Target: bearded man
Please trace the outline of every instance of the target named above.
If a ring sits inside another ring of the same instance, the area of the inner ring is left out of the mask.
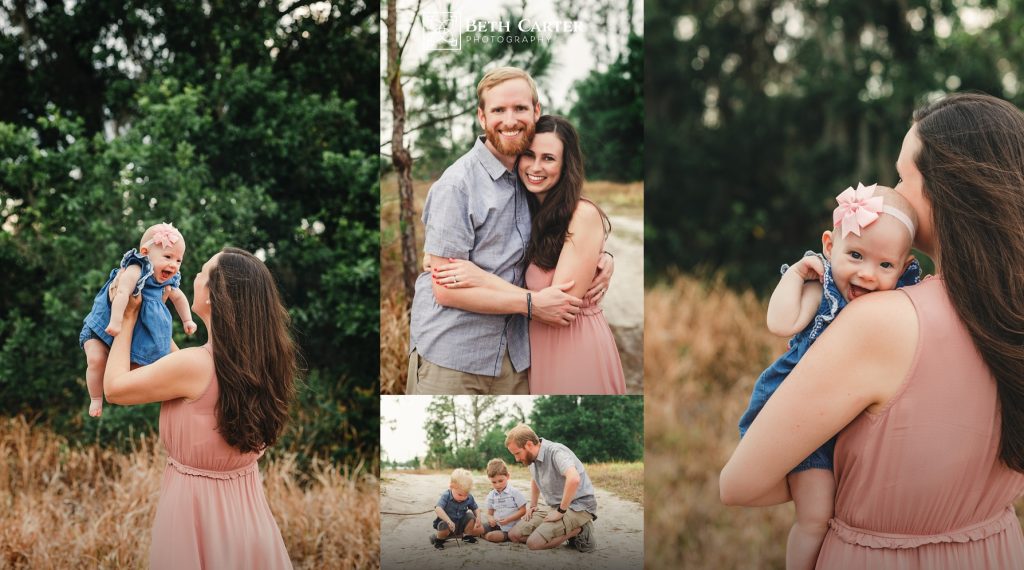
[[[589,552],[596,549],[592,523],[596,520],[597,505],[594,487],[582,463],[571,449],[562,444],[539,438],[530,426],[519,424],[507,433],[505,445],[516,461],[528,467],[531,474],[531,496],[524,515],[509,532],[509,539],[514,542],[524,543],[532,550],[541,550],[553,548],[567,541],[580,552]],[[547,507],[538,505],[542,494]]]

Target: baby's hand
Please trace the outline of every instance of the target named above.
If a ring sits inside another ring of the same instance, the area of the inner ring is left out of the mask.
[[[194,334],[197,330],[197,326],[195,322],[190,320],[183,323],[185,333],[190,336]]]
[[[791,270],[797,271],[803,281],[813,281],[811,280],[823,281],[825,269],[822,260],[816,255],[809,255],[804,257],[798,262],[791,267]]]

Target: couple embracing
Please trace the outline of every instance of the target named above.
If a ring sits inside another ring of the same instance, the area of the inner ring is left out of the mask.
[[[457,160],[430,189],[424,208],[426,269],[417,280],[411,318],[407,394],[625,394],[624,373],[612,333],[598,303],[608,288],[614,262],[604,246],[611,225],[601,208],[581,195],[585,174],[578,133],[564,118],[542,114],[535,83],[525,70],[502,66],[487,72],[478,84],[478,120],[485,133],[468,153]]]

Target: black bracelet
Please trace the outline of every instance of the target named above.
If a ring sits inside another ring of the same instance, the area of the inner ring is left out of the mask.
[[[601,253],[606,254],[608,255],[614,259],[614,255],[608,251],[606,251],[606,250]]]
[[[559,513],[564,514],[566,513],[566,509],[561,508],[560,505],[555,509],[559,512]]]
[[[532,296],[531,292],[527,292],[527,317],[528,321],[532,320]]]

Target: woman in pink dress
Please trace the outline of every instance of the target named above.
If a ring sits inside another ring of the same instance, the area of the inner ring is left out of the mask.
[[[150,552],[150,568],[241,568],[282,569],[292,567],[280,532],[265,497],[256,461],[282,432],[292,397],[296,369],[294,346],[288,332],[288,317],[271,274],[260,260],[240,249],[226,248],[206,262],[194,282],[193,312],[206,324],[210,339],[206,346],[177,350],[148,366],[131,370],[129,359],[132,323],[137,317],[139,301],[133,299],[125,316],[125,327],[111,347],[104,378],[104,392],[109,402],[125,405],[161,402],[159,433],[169,459],[163,475]]]
[[[720,492],[725,504],[755,506],[775,504],[790,500],[784,477],[802,458],[838,433],[835,455],[835,512],[817,560],[817,569],[894,568],[906,569],[1024,568],[1024,538],[1012,505],[1024,492],[1024,244],[1024,114],[1010,103],[982,94],[953,94],[916,112],[896,165],[901,181],[895,188],[914,205],[920,224],[914,245],[934,259],[938,275],[908,288],[866,296],[851,303],[809,351],[758,416],[721,473]]]
[[[521,155],[517,164],[519,179],[526,191],[531,214],[531,232],[526,251],[526,288],[535,292],[557,283],[572,283],[567,293],[584,299],[588,287],[596,273],[610,225],[607,217],[597,205],[581,196],[585,176],[583,158],[576,129],[564,118],[546,115],[538,120],[530,148]],[[585,298],[579,312],[569,326],[558,327],[531,320],[529,326],[531,357],[529,380],[531,394],[625,394],[625,381],[620,358],[613,335],[600,306]],[[515,286],[465,260],[450,260],[448,264],[439,267],[434,278],[449,288],[483,287],[504,290]]]

